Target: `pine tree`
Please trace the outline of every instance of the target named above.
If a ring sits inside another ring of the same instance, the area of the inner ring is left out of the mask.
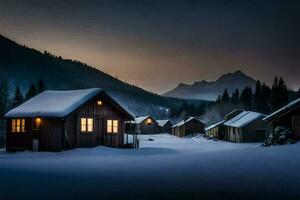
[[[220,104],[222,100],[222,99],[221,95],[218,95],[218,97],[216,101],[216,103]]]
[[[265,114],[269,114],[271,111],[271,88],[269,87],[264,83],[263,83],[261,91],[262,91],[261,94],[262,92],[262,97],[261,102],[262,108],[261,112]]]
[[[239,91],[237,88],[233,93],[231,99],[231,103],[234,104],[238,103],[240,100],[240,96]]]
[[[287,104],[288,102],[288,90],[286,84],[283,79],[282,77],[281,77],[278,83],[278,99],[279,97],[278,101],[279,103],[278,108],[279,108]]]
[[[283,79],[281,78],[280,77],[279,82],[277,77],[275,77],[274,82],[272,87],[271,104],[272,111],[274,111],[280,108],[288,103],[288,92],[287,87]]]
[[[278,107],[278,79],[277,75],[274,79],[273,86],[272,84],[271,97],[271,110],[273,111],[277,109]]]
[[[256,88],[254,96],[255,110],[259,112],[261,112],[263,108],[264,105],[262,103],[263,96],[262,91],[262,86],[260,81],[258,80],[256,83]]]
[[[42,79],[40,78],[37,84],[37,88],[36,86],[37,90],[37,94],[42,92],[46,90],[46,87]]]
[[[26,100],[30,99],[31,98],[37,94],[37,90],[35,85],[32,83],[31,83],[28,90],[26,94]]]
[[[223,94],[222,97],[222,102],[228,102],[230,98],[228,93],[227,89],[225,89]]]
[[[252,99],[253,101],[253,96],[252,89],[253,88],[249,87],[246,86],[241,93],[241,98],[240,96],[241,101],[244,106],[245,109],[250,110],[253,108],[253,103]]]
[[[24,99],[24,98],[19,87],[20,86],[17,86],[15,91],[14,96],[12,103],[12,107],[16,107],[21,104],[23,103]]]
[[[200,104],[198,107],[198,109],[196,111],[196,115],[199,116],[203,115],[205,113],[205,109],[204,109],[203,105]]]
[[[1,80],[0,87],[0,117],[3,117],[7,109],[8,101],[8,85],[6,81],[4,79],[2,82]]]

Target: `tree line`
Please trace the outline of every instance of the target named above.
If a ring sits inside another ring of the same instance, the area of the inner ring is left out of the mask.
[[[233,92],[231,96],[229,94],[227,89],[224,90],[223,94],[219,96],[216,102],[218,104],[226,104],[237,105],[241,106],[244,110],[251,110],[267,114],[277,110],[292,100],[297,99],[295,98],[300,98],[300,89],[296,92],[288,89],[286,84],[282,77],[281,78],[275,77],[273,82],[272,87],[270,87],[258,80],[256,84],[254,92],[250,86],[246,86],[241,92],[237,89]]]
[[[23,103],[23,102],[44,91],[46,88],[44,81],[40,79],[35,83],[32,82],[29,86],[24,96],[19,86],[16,86],[13,97],[9,99],[9,90],[7,81],[4,80],[0,81],[0,117],[2,118],[7,111],[8,110],[18,106],[19,105]]]

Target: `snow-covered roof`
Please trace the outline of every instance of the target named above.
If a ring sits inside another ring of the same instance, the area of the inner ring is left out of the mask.
[[[205,123],[195,117],[189,117],[188,119],[184,120],[181,121],[174,125],[172,126],[175,127],[181,126],[190,121],[194,119],[195,119],[200,122],[204,124],[205,124]]]
[[[138,124],[142,122],[146,119],[150,117],[151,116],[143,116],[135,118],[134,122]]]
[[[278,116],[280,116],[298,107],[299,105],[300,107],[300,98],[296,100],[295,100],[283,107],[274,112],[263,119],[265,121],[270,121]]]
[[[100,93],[105,91],[100,88],[90,88],[92,89],[72,90],[58,91],[54,91],[48,90],[41,93],[8,112],[5,116],[10,118],[13,117],[65,117],[77,108]],[[125,111],[131,116],[124,108],[121,108]]]
[[[247,125],[260,118],[264,117],[264,115],[260,113],[249,111],[243,111],[243,112],[239,114],[231,119],[225,122],[224,125],[229,126],[236,127],[238,128],[243,127]]]
[[[161,128],[162,127],[166,124],[166,123],[170,121],[171,120],[166,119],[168,120],[156,120]]]
[[[224,123],[226,121],[224,120],[221,121],[210,126],[206,128],[205,127],[205,131],[207,131],[216,127]]]
[[[224,119],[227,120],[228,120],[236,116],[242,112],[244,111],[240,109],[235,109],[229,113],[226,115],[225,115]]]
[[[141,123],[148,118],[150,118],[154,121],[157,122],[157,120],[156,120],[149,115],[147,116],[143,116],[137,117],[133,120],[129,121],[126,121],[126,123],[139,124]]]

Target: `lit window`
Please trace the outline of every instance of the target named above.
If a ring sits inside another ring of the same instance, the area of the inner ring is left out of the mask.
[[[11,132],[16,132],[16,120],[14,119],[12,119],[12,124],[11,129],[12,127]]]
[[[81,132],[93,132],[93,118],[81,118]]]
[[[88,118],[87,121],[87,130],[88,132],[92,132],[93,130],[93,118]]]
[[[146,123],[148,124],[146,125],[151,125],[152,121],[151,118],[148,118]]]
[[[107,120],[107,133],[112,133],[112,120]]]
[[[86,118],[81,118],[81,132],[86,132]]]
[[[118,133],[118,124],[119,126],[118,120],[107,120],[107,133]]]
[[[118,133],[118,120],[113,120],[113,133]]]
[[[25,119],[12,119],[11,128],[11,132],[25,132]]]
[[[101,106],[102,105],[102,101],[100,100],[98,100],[97,103],[97,105]]]
[[[21,124],[21,132],[25,132],[25,119],[22,119]]]

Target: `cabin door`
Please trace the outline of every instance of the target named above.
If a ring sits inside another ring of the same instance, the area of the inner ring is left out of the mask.
[[[292,131],[294,136],[298,138],[300,138],[300,116],[293,116],[292,119]]]
[[[104,119],[102,118],[97,118],[96,127],[97,139],[99,144],[102,145],[104,144]]]

